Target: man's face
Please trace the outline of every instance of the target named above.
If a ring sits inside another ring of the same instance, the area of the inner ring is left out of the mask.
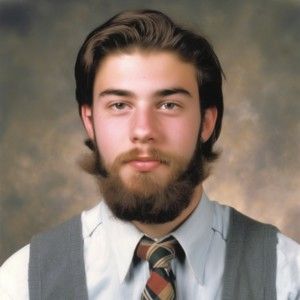
[[[93,107],[83,106],[82,111],[83,120],[90,138],[94,140],[101,156],[101,161],[108,173],[128,191],[140,196],[149,197],[158,193],[175,180],[185,171],[193,156],[199,138],[201,121],[200,112],[199,94],[197,82],[197,73],[194,66],[179,59],[177,55],[166,51],[145,52],[137,51],[130,53],[120,53],[107,56],[101,63],[95,78],[93,96]],[[211,130],[204,124],[202,134],[203,139],[207,139]]]

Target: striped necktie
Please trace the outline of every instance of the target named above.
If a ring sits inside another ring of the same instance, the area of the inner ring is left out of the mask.
[[[175,277],[171,269],[171,261],[175,256],[175,248],[179,245],[176,239],[172,236],[162,241],[157,243],[150,239],[144,236],[141,240],[137,248],[137,252],[136,253],[138,257],[149,262],[150,276],[143,291],[141,299],[144,300],[154,300],[152,299],[161,300],[172,300],[176,298],[175,288],[174,281]]]

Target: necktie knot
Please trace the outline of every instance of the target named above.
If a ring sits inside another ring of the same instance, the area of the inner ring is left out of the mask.
[[[180,245],[174,237],[170,236],[170,237],[160,242],[155,242],[149,238],[143,237],[138,245],[136,253],[138,257],[149,262],[150,272],[150,276],[143,291],[141,298],[143,300],[174,300],[176,296],[175,283],[175,277],[171,269],[170,261],[175,257],[176,247]]]
[[[159,268],[170,269],[170,264],[172,259],[175,258],[176,252],[176,248],[178,244],[177,240],[171,236],[170,237],[160,242],[155,242],[149,238],[143,237],[138,246],[137,251],[137,256],[142,259],[149,261],[150,269]]]

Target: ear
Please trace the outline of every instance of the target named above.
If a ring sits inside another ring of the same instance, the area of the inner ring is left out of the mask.
[[[92,106],[88,105],[89,104],[85,104],[81,106],[81,116],[84,126],[89,138],[93,140],[94,140],[94,130],[93,119]]]
[[[211,107],[207,109],[206,108],[203,118],[202,130],[201,135],[202,140],[205,142],[209,139],[213,132],[215,127],[217,116],[217,111],[216,107]]]

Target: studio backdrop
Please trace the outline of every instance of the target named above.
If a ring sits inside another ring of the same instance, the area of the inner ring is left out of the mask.
[[[113,15],[124,9],[151,8],[163,11],[179,23],[203,33],[213,45],[225,71],[224,93],[225,113],[221,137],[216,145],[223,153],[215,164],[211,175],[205,183],[205,189],[210,198],[229,205],[256,219],[276,225],[286,234],[300,242],[300,168],[299,164],[300,142],[300,125],[299,121],[300,105],[299,39],[300,33],[300,3],[295,0],[211,1],[153,1],[123,1],[79,0],[57,1],[1,0],[0,5],[0,32],[1,36],[0,61],[0,263],[19,248],[28,243],[32,235],[61,222],[84,209],[92,207],[100,198],[94,179],[80,170],[77,163],[80,156],[88,151],[83,144],[85,134],[81,124],[75,99],[74,64],[80,45],[90,31]]]

